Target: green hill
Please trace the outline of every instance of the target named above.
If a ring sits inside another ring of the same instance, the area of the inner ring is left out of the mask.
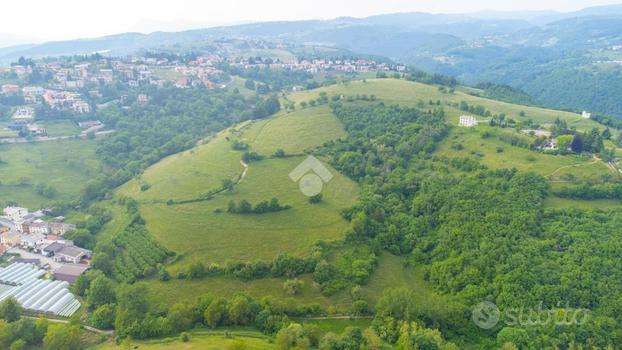
[[[344,135],[343,127],[324,107],[287,114],[282,113],[270,119],[251,123],[246,123],[219,133],[204,144],[185,152],[165,159],[147,170],[141,178],[127,183],[118,190],[119,195],[132,197],[140,203],[140,211],[153,235],[168,248],[183,256],[177,265],[184,266],[194,261],[223,263],[228,259],[247,261],[258,259],[271,259],[281,251],[301,255],[308,253],[308,248],[318,240],[331,240],[340,239],[347,223],[339,214],[340,210],[349,207],[356,201],[358,189],[356,184],[333,170],[334,178],[325,185],[323,202],[313,206],[287,175],[307,157],[302,152]],[[227,213],[228,202],[246,200],[254,204],[274,198],[293,208],[277,213],[244,215]],[[240,161],[243,151],[233,149],[234,140],[248,144],[250,149],[266,157],[263,161],[251,162],[242,179],[244,168]],[[240,182],[231,190],[219,193],[210,200],[197,200],[201,194],[221,188],[224,179]],[[291,155],[283,158],[268,158],[279,148]],[[169,200],[188,203],[170,205]],[[150,186],[148,190],[140,191],[146,185]],[[316,128],[317,132],[307,132]]]
[[[507,143],[502,135],[511,135],[529,140],[532,136],[521,134],[512,129],[493,128],[484,124],[473,128],[458,127],[458,117],[465,113],[458,106],[461,101],[482,106],[493,113],[502,113],[519,121],[531,119],[543,125],[552,124],[557,117],[580,130],[603,127],[595,122],[567,112],[518,105],[487,99],[472,95],[475,90],[459,88],[453,93],[443,92],[436,86],[391,79],[371,79],[290,94],[285,99],[296,102],[296,112],[283,112],[264,120],[248,121],[225,130],[187,151],[166,158],[146,170],[142,176],[123,185],[115,193],[116,198],[131,197],[137,201],[140,213],[152,235],[167,248],[178,253],[177,259],[166,266],[173,279],[165,283],[153,277],[148,279],[150,301],[163,308],[177,300],[190,300],[209,292],[225,297],[242,290],[254,297],[273,296],[279,298],[291,298],[298,303],[317,303],[327,308],[331,306],[343,311],[350,307],[352,299],[347,289],[330,296],[323,295],[311,276],[306,274],[299,277],[303,284],[300,293],[292,296],[283,291],[284,278],[266,278],[246,281],[230,276],[216,276],[198,280],[176,279],[177,274],[186,270],[194,262],[226,264],[233,262],[268,261],[282,252],[304,257],[310,254],[310,249],[318,240],[337,241],[343,239],[348,222],[341,217],[340,212],[356,203],[360,189],[356,183],[329,167],[334,178],[324,186],[323,201],[312,205],[287,175],[306,157],[305,153],[329,141],[345,137],[344,127],[325,103],[302,109],[300,102],[317,99],[323,91],[329,96],[353,97],[353,104],[362,103],[362,95],[371,96],[387,104],[399,104],[423,109],[443,107],[451,130],[434,154],[439,157],[476,159],[491,169],[512,167],[546,176],[553,186],[608,175],[619,176],[601,161],[573,155],[561,156],[549,155]],[[405,259],[383,253],[370,280],[361,288],[361,296],[373,304],[385,288],[399,286],[416,286],[419,307],[430,312],[443,312],[441,306],[451,300],[436,293],[423,278],[423,269],[404,267]],[[266,214],[235,214],[226,212],[229,202],[247,201],[253,204],[276,197],[282,205],[290,205],[292,209]],[[554,207],[620,207],[619,201],[582,201],[550,197],[544,205]],[[105,229],[104,237],[110,237],[126,222],[119,207],[111,206],[116,217]],[[247,171],[240,161],[246,151],[259,153],[264,159],[250,162]],[[236,183],[231,190],[222,191],[223,179]],[[272,157],[277,149],[284,150],[285,157]],[[566,173],[574,174],[570,181]]]

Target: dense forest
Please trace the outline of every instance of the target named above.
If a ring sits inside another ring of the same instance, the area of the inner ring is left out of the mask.
[[[603,347],[608,345],[621,346],[620,332],[613,331],[622,320],[616,312],[618,300],[622,295],[617,251],[619,247],[617,232],[622,215],[619,211],[544,210],[543,201],[549,190],[547,182],[540,176],[511,169],[489,170],[478,167],[460,167],[462,163],[434,157],[430,153],[445,131],[443,123],[432,115],[423,117],[420,112],[377,104],[363,107],[346,106],[338,102],[333,106],[335,113],[344,123],[350,134],[347,140],[328,145],[324,152],[331,157],[336,168],[361,182],[364,190],[361,202],[345,215],[352,220],[347,239],[352,242],[367,242],[372,246],[378,244],[392,253],[411,256],[413,263],[426,265],[426,277],[441,293],[456,296],[462,304],[470,307],[483,300],[492,301],[501,308],[541,305],[544,309],[560,307],[589,309],[593,318],[589,324],[579,326],[517,328],[500,325],[489,333],[524,349],[551,347],[570,348],[579,344]],[[419,315],[418,321],[429,327],[439,323],[442,331],[458,335],[468,327],[445,320],[431,320],[425,315]],[[452,326],[443,330],[443,324]]]

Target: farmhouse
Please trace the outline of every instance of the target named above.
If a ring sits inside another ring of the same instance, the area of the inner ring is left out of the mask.
[[[90,110],[90,105],[86,102],[81,100],[77,100],[73,102],[72,101],[71,108],[72,110],[77,113],[90,113],[91,109]]]
[[[28,124],[26,128],[31,135],[34,136],[47,136],[47,133],[46,129],[40,127],[36,124]]]
[[[91,251],[86,249],[80,248],[76,246],[66,245],[58,251],[54,256],[54,260],[58,262],[68,262],[72,263],[77,264],[84,258],[89,258],[91,255]]]
[[[557,150],[558,148],[556,139],[548,139],[546,144],[544,144],[541,148],[544,150]]]
[[[71,231],[76,229],[76,225],[72,224],[67,224],[59,222],[52,222],[48,224],[50,234],[60,236],[64,235],[66,232]]]
[[[53,272],[56,280],[65,281],[69,283],[73,283],[79,276],[90,268],[90,265],[80,264],[67,264],[63,265]]]
[[[41,250],[42,254],[46,255],[47,256],[53,256],[63,248],[65,247],[65,244],[64,244],[60,242],[52,242]]]
[[[462,115],[461,117],[460,115],[459,125],[465,127],[469,127],[476,126],[478,125],[478,121],[472,116],[466,115]]]
[[[24,106],[16,109],[11,118],[14,120],[24,120],[29,121],[34,119],[34,115],[35,111],[32,107]]]
[[[142,103],[147,103],[149,101],[149,97],[147,95],[143,94],[139,94],[137,97],[137,102]]]
[[[587,112],[588,111],[583,111],[582,114],[582,118],[586,119],[590,119],[591,117],[591,113]]]
[[[20,89],[18,85],[10,84],[6,84],[1,86],[1,92],[4,94],[15,94],[19,93]]]
[[[92,128],[99,127],[103,126],[102,122],[98,120],[90,120],[86,121],[80,122],[78,124],[81,129],[88,129]]]

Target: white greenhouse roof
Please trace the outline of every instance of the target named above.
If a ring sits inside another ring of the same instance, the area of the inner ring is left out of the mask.
[[[69,284],[64,281],[55,281],[47,279],[38,279],[46,272],[31,264],[25,263],[14,263],[9,266],[0,270],[0,302],[12,296],[26,309],[37,312],[48,313],[66,317],[70,316],[79,309],[80,303],[73,294],[69,292]]]

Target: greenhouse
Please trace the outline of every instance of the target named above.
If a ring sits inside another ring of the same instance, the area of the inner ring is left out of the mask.
[[[0,302],[11,297],[15,298],[21,306],[28,310],[40,313],[47,313],[65,317],[70,316],[79,309],[80,303],[73,294],[69,292],[69,283],[62,281],[55,281],[47,279],[40,279],[46,272],[32,264],[26,263],[14,263],[9,266],[0,270]]]

